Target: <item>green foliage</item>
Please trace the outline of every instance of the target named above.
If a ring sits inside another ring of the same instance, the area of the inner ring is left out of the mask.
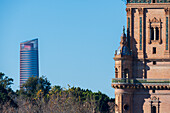
[[[61,86],[55,86],[57,85],[53,86],[49,93],[51,94],[55,94],[59,93],[62,89]]]
[[[31,77],[22,85],[22,89],[16,92],[18,93],[18,94],[26,97],[30,97],[34,98],[38,95],[35,94],[39,93],[37,92],[41,90],[41,91],[43,95],[43,96],[47,94],[48,94],[48,93],[51,88],[51,84],[47,79],[47,78],[43,76],[39,78],[37,77]]]
[[[7,89],[11,87],[11,84],[13,84],[13,79],[12,78],[8,78],[7,75],[6,77],[4,73],[0,72],[0,86],[4,88],[5,89]]]
[[[14,102],[12,98],[12,94],[13,96],[15,94],[11,88],[11,84],[13,84],[13,79],[12,78],[8,78],[7,75],[6,77],[4,73],[0,72],[0,104],[2,104],[2,105],[6,103],[7,102],[11,103],[8,105],[11,105],[16,107],[16,104]]]
[[[37,77],[31,77],[23,84],[23,88],[22,88],[14,93],[12,89],[10,88],[13,83],[13,79],[9,78],[2,73],[0,73],[0,112],[38,112],[36,113],[43,112],[63,112],[76,113],[74,112],[81,113],[91,112],[102,113],[113,113],[114,109],[114,100],[109,98],[108,96],[104,94],[99,91],[97,92],[93,92],[90,90],[86,89],[82,89],[79,87],[70,87],[70,85],[68,85],[68,89],[64,88],[64,89],[59,86],[53,86],[51,89],[51,84],[46,77],[43,76],[39,78]],[[14,102],[12,98],[15,98],[16,103]],[[8,105],[15,105],[15,107],[12,107]],[[18,103],[18,109],[17,107],[16,109],[17,105]],[[110,109],[111,107],[112,111]],[[10,109],[11,111],[8,110]]]
[[[51,88],[51,84],[47,79],[45,76],[41,76],[43,77],[40,77],[38,82],[39,82],[37,85],[37,90],[40,90],[41,89],[44,94],[44,95],[48,94],[48,93]]]
[[[97,112],[109,112],[109,109],[108,102],[112,101],[111,100],[107,95],[103,94],[99,91],[95,93],[90,90],[86,89],[87,90],[82,89],[79,87],[69,87],[69,88],[64,90],[59,86],[54,86],[50,91],[50,95],[52,96],[56,95],[60,96],[57,98],[63,98],[61,99],[65,98],[65,100],[71,99],[74,103],[81,103],[84,107],[85,105],[86,104],[91,105],[92,108]]]

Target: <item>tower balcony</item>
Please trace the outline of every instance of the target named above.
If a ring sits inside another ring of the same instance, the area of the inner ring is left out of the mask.
[[[170,89],[170,79],[135,79],[119,78],[116,78],[112,79],[112,87],[116,89]]]

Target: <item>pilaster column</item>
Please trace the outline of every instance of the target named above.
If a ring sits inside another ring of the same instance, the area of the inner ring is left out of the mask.
[[[150,100],[149,107],[150,105],[149,109],[149,113],[152,113],[152,102]]]
[[[144,44],[144,40],[143,35],[144,31],[143,27],[144,29],[144,8],[138,8],[139,16],[139,50],[138,48],[139,52],[139,55],[143,55],[138,57],[143,58],[144,56],[143,57],[144,50],[143,52]]]
[[[119,107],[120,113],[123,113],[123,96],[124,95],[120,94],[120,106]]]
[[[163,43],[162,42],[161,31],[161,26],[160,24],[159,31],[159,44]]]
[[[132,39],[131,41],[132,33],[132,17],[133,19],[132,14],[132,8],[126,8],[127,16],[127,31],[128,45],[128,46],[131,51],[132,46],[131,48],[132,44]]]
[[[154,40],[156,40],[156,27],[154,27]]]
[[[138,58],[145,59],[144,44],[145,43],[144,40],[145,42],[144,37],[144,13],[145,9],[143,8],[138,8],[139,16],[139,41],[138,54]],[[145,61],[143,64],[143,71],[142,69],[143,73],[143,79],[145,76]]]
[[[148,44],[151,44],[151,23],[149,18],[149,22],[147,23],[149,23],[148,32]]]

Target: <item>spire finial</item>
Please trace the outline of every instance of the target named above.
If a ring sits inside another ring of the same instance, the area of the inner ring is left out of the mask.
[[[125,34],[125,27],[123,25],[123,34]]]

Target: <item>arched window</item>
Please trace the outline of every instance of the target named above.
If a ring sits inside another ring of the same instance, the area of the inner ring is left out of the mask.
[[[115,78],[118,78],[118,70],[119,69],[115,68]]]
[[[157,19],[155,16],[154,18],[150,20],[149,18],[148,36],[149,38],[148,39],[148,43],[151,44],[153,42],[159,42],[160,45],[162,42],[162,35],[161,37],[162,33],[162,29],[161,25],[162,27],[162,23],[161,19]],[[157,3],[157,0],[155,0],[155,3]],[[152,4],[154,1],[152,0]]]
[[[156,113],[156,106],[152,106],[152,112],[150,113]]]
[[[124,69],[124,74],[125,78],[129,78],[129,71],[126,67],[126,69]]]
[[[153,3],[156,3],[156,0],[153,0]]]
[[[159,30],[157,26],[156,29],[156,40],[159,40]]]
[[[155,28],[151,27],[151,40],[154,40],[154,29]]]
[[[152,26],[151,29],[151,40],[159,40],[159,28],[157,27],[153,28]]]
[[[128,111],[129,107],[126,103],[123,107],[124,111]]]

